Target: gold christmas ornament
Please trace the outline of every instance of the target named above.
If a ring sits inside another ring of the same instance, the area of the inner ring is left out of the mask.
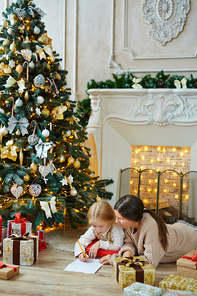
[[[23,66],[19,64],[19,65],[16,66],[16,70],[20,75],[23,71]]]
[[[10,44],[10,49],[12,52],[16,51],[16,46],[15,42],[12,42],[11,46]]]
[[[11,41],[7,39],[3,41],[2,45],[5,46],[11,44]]]
[[[77,191],[73,186],[70,192],[71,195],[74,196],[77,194]]]
[[[21,133],[19,129],[16,131],[16,135],[19,136]]]
[[[56,73],[56,78],[60,80],[61,80],[61,75],[58,73]]]
[[[5,50],[3,46],[0,46],[0,54],[2,54],[6,51]]]
[[[25,181],[29,181],[30,177],[27,173],[26,176],[25,174],[23,178],[24,180]]]
[[[45,107],[42,111],[42,115],[49,116],[50,115],[50,111],[46,108]]]
[[[73,163],[74,168],[79,169],[80,167],[80,162],[77,158],[77,160],[75,160],[74,165]]]
[[[20,150],[19,157],[20,164],[22,167],[23,163],[23,156],[22,147]]]
[[[2,178],[0,176],[0,182],[2,182]]]
[[[43,43],[41,44],[47,45],[48,43],[48,38],[45,36],[41,36],[38,38],[38,42]]]
[[[37,170],[37,165],[35,163],[31,163],[30,168],[31,172],[35,173]]]
[[[29,99],[29,94],[27,90],[24,95],[25,102],[27,103]]]
[[[68,158],[68,164],[70,165],[74,163],[75,161],[75,160],[72,156]]]
[[[62,154],[60,157],[60,162],[64,162],[65,160],[65,158]]]
[[[65,104],[69,110],[70,107],[70,102],[68,101],[66,101]]]

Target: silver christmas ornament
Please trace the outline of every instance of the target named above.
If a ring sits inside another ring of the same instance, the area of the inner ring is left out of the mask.
[[[32,69],[34,69],[35,65],[33,61],[32,60],[29,64],[29,68]]]
[[[48,138],[50,134],[49,130],[45,129],[42,131],[42,135],[46,138],[47,136]]]
[[[38,96],[37,99],[37,103],[39,104],[43,104],[44,100],[45,99],[41,96]]]
[[[34,28],[34,32],[37,36],[40,32],[40,28],[36,26]]]
[[[12,28],[8,28],[7,33],[10,35],[14,34],[13,33]]]
[[[23,105],[23,101],[19,98],[18,98],[15,103],[15,104],[17,107],[21,107]]]
[[[41,74],[37,75],[34,79],[34,83],[36,87],[40,87],[45,85],[45,77]]]
[[[33,196],[31,197],[35,197],[39,196],[42,190],[41,185],[36,183],[37,184],[33,184],[29,186],[29,193]]]
[[[32,146],[36,145],[38,143],[39,139],[39,138],[36,134],[32,134],[28,136],[28,143]]]

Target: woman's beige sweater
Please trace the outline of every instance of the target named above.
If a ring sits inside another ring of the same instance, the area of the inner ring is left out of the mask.
[[[135,255],[144,255],[151,265],[156,268],[159,262],[164,263],[174,262],[181,257],[191,250],[197,250],[197,231],[191,227],[185,224],[181,223],[176,223],[172,225],[167,224],[167,228],[169,233],[168,240],[168,248],[165,252],[159,240],[158,226],[154,218],[148,213],[144,213],[142,220],[139,227],[135,233],[133,228],[125,228],[125,243],[122,247],[118,256],[122,256],[122,253],[129,250]]]

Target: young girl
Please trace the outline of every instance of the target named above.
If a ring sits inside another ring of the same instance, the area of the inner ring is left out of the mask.
[[[88,254],[86,259],[77,241],[75,244],[75,248],[74,252],[76,257],[78,256],[80,261],[86,261],[90,258],[100,257],[104,256],[108,254],[118,253],[119,250],[123,244],[124,234],[123,230],[120,225],[115,223],[115,214],[113,209],[107,201],[101,200],[94,203],[90,208],[88,212],[88,221],[91,226],[85,233],[85,234],[80,237],[79,241],[85,253]]]

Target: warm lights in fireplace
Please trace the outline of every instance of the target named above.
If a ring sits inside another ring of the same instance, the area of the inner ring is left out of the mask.
[[[189,174],[185,175],[190,169],[190,148],[186,147],[154,146],[141,146],[132,146],[132,163],[131,167],[134,167],[138,170],[142,172],[140,176],[134,172],[131,175],[130,180],[130,190],[131,194],[138,195],[138,182],[140,177],[140,197],[148,203],[148,204],[153,203],[158,192],[157,184],[159,179],[159,201],[167,201],[173,206],[177,207],[177,203],[179,199],[180,183],[180,178],[181,174],[184,174],[184,180],[183,188],[184,192],[183,197],[186,205],[189,198]]]

